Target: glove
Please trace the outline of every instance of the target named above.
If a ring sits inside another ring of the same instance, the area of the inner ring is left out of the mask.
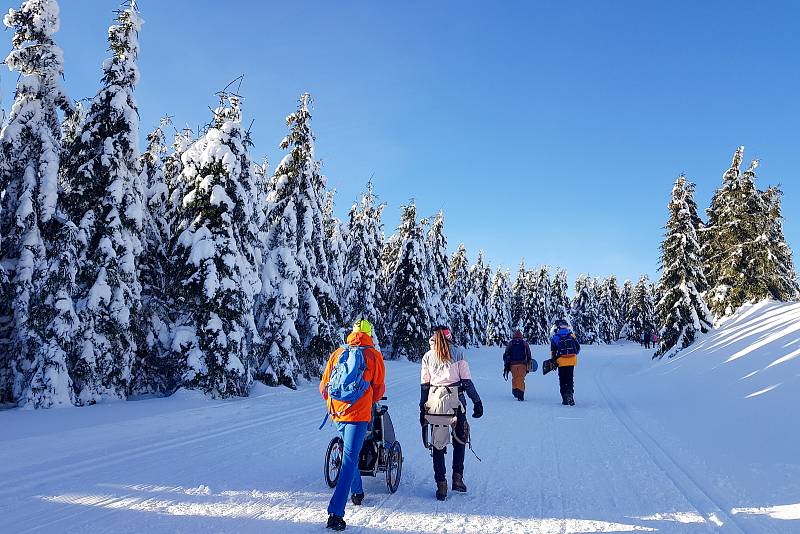
[[[420,407],[420,425],[424,427],[427,423],[427,422],[425,418],[425,411],[424,407]]]
[[[511,370],[511,366],[509,362],[504,364],[503,376],[505,381],[508,381],[508,376]]]
[[[483,413],[483,406],[482,402],[478,402],[474,404],[472,417],[476,419],[482,417]]]

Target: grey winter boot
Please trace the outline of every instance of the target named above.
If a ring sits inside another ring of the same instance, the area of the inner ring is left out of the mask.
[[[441,501],[445,500],[447,496],[448,486],[446,481],[441,482],[437,482],[437,487],[436,496],[437,500]]]
[[[463,475],[454,472],[452,483],[452,490],[459,492],[467,492],[467,488],[463,480]]]

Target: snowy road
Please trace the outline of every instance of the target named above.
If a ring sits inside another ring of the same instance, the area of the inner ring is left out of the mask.
[[[365,479],[366,501],[362,508],[348,507],[349,532],[540,532],[545,533],[650,531],[667,532],[796,532],[800,526],[791,508],[788,521],[779,515],[741,513],[743,505],[702,462],[687,462],[686,439],[669,435],[638,409],[630,375],[650,359],[633,344],[607,347],[587,347],[576,372],[576,408],[560,406],[556,376],[529,376],[526,403],[516,403],[501,376],[498,350],[483,349],[468,352],[476,385],[484,400],[486,416],[472,423],[474,448],[482,462],[468,453],[464,477],[470,493],[435,501],[430,457],[421,444],[418,420],[418,365],[396,362],[387,365],[389,407],[405,454],[403,479],[398,493],[389,496],[383,479]],[[321,532],[330,493],[322,478],[323,455],[333,429],[317,430],[324,409],[312,384],[296,392],[264,388],[249,399],[222,402],[202,399],[184,392],[175,398],[112,404],[83,409],[0,412],[0,532],[192,532]]]

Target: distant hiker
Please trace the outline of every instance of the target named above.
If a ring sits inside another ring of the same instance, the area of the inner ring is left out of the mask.
[[[654,330],[651,335],[651,340],[652,348],[656,348],[658,341],[658,335]]]
[[[575,406],[574,395],[574,369],[577,363],[577,356],[580,351],[580,345],[575,335],[571,330],[567,321],[563,319],[558,319],[556,323],[557,330],[551,341],[551,356],[557,365],[558,369],[561,396],[563,405]]]
[[[327,528],[339,531],[346,529],[344,514],[346,502],[349,495],[354,505],[361,505],[364,495],[359,468],[359,457],[373,410],[373,404],[381,399],[385,391],[385,369],[382,354],[375,348],[371,337],[372,325],[365,319],[356,320],[352,333],[347,337],[346,345],[337,349],[331,354],[322,377],[319,388],[327,404],[329,414],[336,423],[340,435],[344,443],[342,462],[336,487],[328,507]]]
[[[651,348],[650,347],[649,345],[650,341],[650,334],[647,332],[643,332],[642,337],[641,344],[647,349]]]
[[[446,477],[445,454],[452,430],[453,457],[452,466],[452,491],[467,492],[463,477],[465,450],[469,439],[469,425],[466,418],[466,406],[465,391],[473,403],[473,418],[480,418],[483,414],[483,406],[472,380],[469,366],[463,355],[462,349],[453,344],[450,331],[445,327],[436,327],[430,341],[430,350],[422,357],[421,372],[420,423],[424,430],[427,424],[432,424],[432,454],[435,480],[437,485],[436,497],[440,500],[446,500],[448,486]]]
[[[525,380],[527,373],[531,370],[532,360],[531,351],[529,345],[523,337],[521,330],[515,330],[512,339],[506,348],[503,356],[504,364],[504,378],[507,380],[509,372],[512,376],[512,395],[519,401],[524,401],[525,385]]]

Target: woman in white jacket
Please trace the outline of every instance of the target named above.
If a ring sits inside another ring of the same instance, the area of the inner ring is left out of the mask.
[[[473,418],[480,418],[483,414],[483,405],[472,380],[468,363],[464,358],[462,349],[452,343],[451,332],[445,327],[436,327],[430,341],[430,349],[422,358],[421,373],[420,423],[424,427],[428,422],[425,416],[431,417],[429,409],[434,405],[440,407],[448,402],[456,405],[453,446],[452,479],[452,491],[467,492],[463,479],[464,460],[467,437],[466,404],[465,392],[473,403]],[[443,501],[447,495],[446,465],[445,467],[446,441],[442,444],[440,439],[433,447],[433,463],[435,479],[437,484],[436,498]],[[433,416],[442,417],[441,413]],[[453,395],[457,390],[457,398]]]

